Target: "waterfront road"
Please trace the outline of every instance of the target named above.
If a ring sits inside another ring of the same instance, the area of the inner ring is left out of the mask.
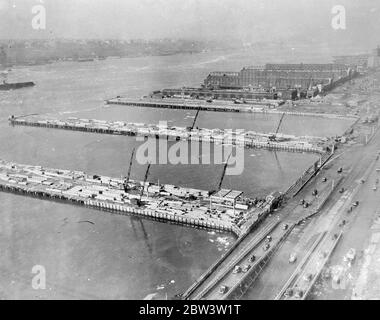
[[[272,258],[257,280],[255,285],[251,287],[243,298],[248,299],[273,299],[277,298],[286,285],[290,283],[292,278],[311,250],[317,238],[323,232],[327,232],[326,241],[320,250],[316,249],[313,253],[316,256],[323,257],[325,251],[332,250],[331,237],[345,229],[349,221],[353,219],[358,209],[352,206],[353,202],[364,196],[356,196],[362,189],[366,193],[373,192],[374,176],[376,172],[377,159],[380,148],[380,132],[378,129],[367,145],[359,141],[355,144],[341,149],[337,155],[335,160],[326,166],[315,180],[320,181],[322,177],[337,181],[338,177],[342,175],[343,179],[338,188],[333,192],[321,211],[314,219],[309,220],[293,229],[292,233],[288,236],[285,242]],[[313,274],[320,270],[315,269],[308,272],[306,267],[300,278],[311,282],[315,280]],[[295,263],[289,263],[290,254],[296,255],[297,259]],[[344,168],[342,173],[337,172],[339,168]],[[310,256],[312,261],[317,258]],[[344,193],[339,192],[343,187]],[[344,232],[341,239],[345,238]]]
[[[230,254],[221,258],[220,262],[211,275],[210,275],[196,285],[194,290],[184,298],[189,299],[223,299],[224,295],[219,292],[221,286],[226,286],[231,289],[238,284],[244,277],[244,273],[234,273],[233,271],[236,265],[243,267],[248,264],[248,258],[254,254],[257,260],[264,258],[267,253],[263,248],[266,236],[271,234],[273,243],[269,244],[273,246],[279,241],[287,230],[284,229],[284,225],[291,226],[301,221],[301,225],[306,218],[314,214],[330,194],[334,184],[333,180],[328,180],[318,179],[308,184],[297,196],[290,200],[281,208],[277,210],[267,218],[258,229],[253,231],[244,238]],[[301,203],[302,199],[310,205],[306,209]],[[318,190],[317,195],[313,195],[313,190]],[[250,264],[252,269],[255,267],[255,262]],[[336,180],[341,177],[337,176]]]

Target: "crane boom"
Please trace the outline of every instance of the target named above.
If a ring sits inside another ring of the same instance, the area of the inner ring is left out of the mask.
[[[232,152],[231,152],[224,166],[221,178],[219,183],[217,191],[218,190],[220,190],[222,186],[222,183],[224,179],[226,171],[228,164],[228,162],[231,156]]]
[[[133,148],[130,160],[128,171],[127,175],[124,181],[124,189],[126,193],[128,190],[128,184],[130,177],[132,165],[134,155],[135,151],[135,148]]]
[[[200,111],[201,109],[200,105],[195,116],[192,124],[191,129],[191,131],[194,127]]]
[[[152,163],[148,163],[148,165],[144,178],[142,189],[141,189],[139,201],[141,202],[141,200],[144,190],[146,181],[148,177],[151,164]]]
[[[274,135],[276,136],[280,128],[282,122],[285,115],[285,112],[284,112],[281,117],[278,125]]]

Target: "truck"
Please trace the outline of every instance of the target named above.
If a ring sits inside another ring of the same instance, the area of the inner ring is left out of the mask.
[[[234,274],[240,273],[242,270],[240,266],[238,265],[236,265],[233,271]]]
[[[291,253],[293,254],[290,254],[289,261],[289,263],[294,263],[297,259],[297,255],[295,253]]]
[[[229,288],[227,286],[223,285],[221,287],[220,285],[219,292],[220,294],[224,294],[228,292]]]

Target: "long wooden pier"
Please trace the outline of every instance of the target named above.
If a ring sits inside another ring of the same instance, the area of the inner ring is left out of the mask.
[[[284,111],[270,108],[269,105],[257,104],[229,104],[216,101],[211,103],[207,103],[201,100],[184,100],[182,101],[166,99],[141,99],[123,98],[114,98],[106,100],[105,103],[111,105],[122,105],[136,107],[143,107],[167,109],[194,110],[217,112],[251,113],[269,115],[273,115],[284,114],[293,116],[325,118],[330,119],[355,120],[359,117],[352,115],[348,115],[324,113],[301,112],[295,111]]]
[[[247,148],[252,148],[293,152],[304,152],[322,154],[324,151],[322,147],[313,145],[305,138],[302,139],[294,136],[284,136],[286,141],[274,141],[269,139],[270,134],[266,134],[253,132],[235,132],[228,130],[218,130],[218,133],[208,129],[191,129],[175,127],[169,128],[159,128],[154,125],[139,126],[138,124],[125,123],[120,121],[114,122],[108,122],[96,120],[80,119],[62,121],[60,120],[50,120],[46,119],[40,120],[30,120],[23,118],[11,117],[9,118],[11,125],[27,126],[77,131],[114,135],[137,136],[160,138],[177,141],[181,140],[213,143],[230,145],[234,145]],[[310,139],[316,140],[319,138],[310,137]]]

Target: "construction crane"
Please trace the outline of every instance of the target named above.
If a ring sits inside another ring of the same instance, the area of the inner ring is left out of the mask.
[[[284,117],[285,116],[285,112],[284,112],[281,117],[276,130],[274,134],[269,137],[269,138],[271,141],[275,141],[281,125]]]
[[[194,127],[198,116],[201,109],[201,106],[198,107],[198,108],[192,124],[192,125],[193,126],[187,127],[188,131],[192,131]]]
[[[229,160],[231,156],[232,152],[231,152],[227,159],[227,161],[225,163],[222,174],[218,187],[217,191],[218,190],[219,191],[221,189],[222,185],[225,175]]]
[[[124,191],[127,192],[128,190],[128,184],[130,177],[132,165],[134,155],[135,151],[135,148],[133,148],[130,160],[128,171],[127,175],[124,181]]]
[[[139,200],[139,204],[141,204],[141,201],[142,197],[145,187],[146,181],[148,177],[151,164],[152,163],[148,163],[148,165],[144,178],[143,185],[141,189]]]

